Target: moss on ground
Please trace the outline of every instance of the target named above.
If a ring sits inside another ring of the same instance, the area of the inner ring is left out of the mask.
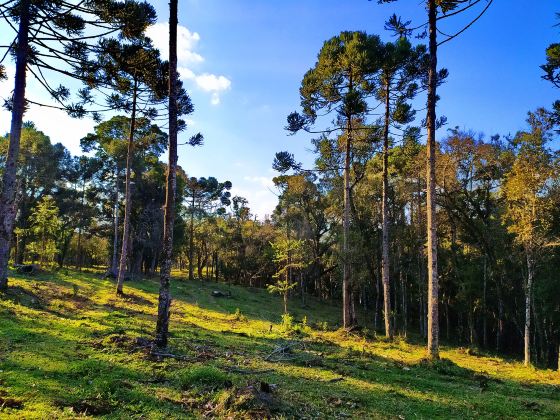
[[[0,295],[0,418],[69,418],[84,417],[172,419],[208,417],[259,418],[520,418],[560,418],[560,375],[555,372],[523,367],[520,363],[489,355],[473,355],[459,348],[443,347],[441,361],[427,364],[423,346],[399,339],[389,343],[365,331],[354,334],[335,329],[340,315],[336,305],[309,300],[304,308],[298,301],[289,304],[295,322],[292,332],[287,332],[281,322],[282,303],[279,298],[262,290],[237,287],[203,281],[187,282],[177,275],[172,286],[173,299],[170,344],[167,355],[150,355],[149,342],[154,327],[158,286],[157,279],[137,280],[125,283],[125,297],[115,297],[113,283],[97,274],[62,271],[33,277],[13,276],[9,293]],[[212,297],[212,290],[231,291],[231,297]]]

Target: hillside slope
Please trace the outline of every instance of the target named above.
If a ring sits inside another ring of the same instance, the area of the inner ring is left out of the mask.
[[[523,368],[521,364],[489,356],[474,356],[461,349],[442,348],[442,362],[431,364],[423,363],[424,347],[398,340],[390,344],[365,331],[356,335],[334,330],[340,312],[336,306],[312,301],[304,309],[299,302],[289,302],[295,320],[289,333],[280,323],[281,303],[279,298],[262,291],[206,282],[174,280],[170,346],[166,355],[149,355],[149,338],[154,328],[158,283],[149,279],[125,283],[125,298],[114,297],[113,283],[94,274],[62,272],[28,278],[13,276],[9,293],[0,296],[0,418],[73,418],[81,416],[102,416],[108,418],[159,418],[163,419],[213,417],[344,418],[560,418],[560,375],[555,372]],[[231,293],[231,297],[212,297],[213,290]]]

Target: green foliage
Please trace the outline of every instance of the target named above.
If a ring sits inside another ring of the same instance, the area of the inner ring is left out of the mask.
[[[33,235],[34,241],[29,244],[30,252],[37,254],[42,264],[53,264],[54,258],[58,252],[56,240],[62,224],[59,215],[59,210],[53,198],[49,196],[45,196],[39,202],[29,218],[30,227],[29,231]]]
[[[281,327],[283,331],[288,333],[292,331],[294,328],[294,317],[288,313],[284,313],[281,318],[282,319],[281,323]]]
[[[531,113],[529,119],[531,131],[518,133],[515,139],[519,151],[511,169],[506,178],[503,190],[504,196],[509,204],[504,215],[508,225],[508,230],[515,235],[516,240],[528,250],[532,251],[544,247],[547,241],[553,220],[553,211],[555,204],[552,192],[559,174],[559,170],[551,152],[547,148],[547,143],[550,139],[551,124],[545,111],[540,110],[535,113]]]

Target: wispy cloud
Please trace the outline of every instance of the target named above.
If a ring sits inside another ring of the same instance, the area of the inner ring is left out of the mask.
[[[211,94],[210,99],[212,105],[219,105],[221,101],[221,94],[231,88],[231,81],[225,76],[206,72],[198,73],[192,68],[205,61],[204,57],[196,51],[201,36],[196,32],[192,32],[186,27],[178,25],[178,50],[177,54],[178,62],[178,70],[182,79],[186,81],[194,82],[195,86],[201,90]],[[163,58],[167,59],[169,54],[168,47],[168,25],[165,23],[158,23],[148,28],[147,34],[153,41],[155,46],[159,48]]]

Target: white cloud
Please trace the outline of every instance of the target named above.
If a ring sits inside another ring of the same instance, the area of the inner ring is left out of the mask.
[[[186,27],[179,25],[177,31],[177,57],[179,62],[186,63],[199,63],[205,60],[200,54],[193,51],[195,50],[200,39],[200,35],[196,32],[192,32]],[[169,28],[167,23],[157,23],[149,27],[146,32],[147,36],[152,39],[153,43],[160,51],[163,58],[168,60],[169,50],[168,46],[169,42]]]
[[[209,92],[217,92],[229,89],[231,85],[231,81],[223,76],[217,76],[213,74],[205,73],[196,77],[196,82],[199,87],[203,90]]]
[[[203,56],[196,52],[200,39],[200,35],[196,32],[192,32],[186,27],[178,25],[178,50],[177,54],[178,62],[178,70],[183,81],[193,81],[198,88],[205,92],[211,93],[211,105],[219,105],[221,101],[220,93],[229,90],[231,86],[231,82],[227,77],[206,72],[199,74],[192,69],[192,66],[196,66],[205,61]],[[160,49],[163,59],[168,59],[168,23],[158,23],[149,27],[146,33],[152,39],[155,46]]]

